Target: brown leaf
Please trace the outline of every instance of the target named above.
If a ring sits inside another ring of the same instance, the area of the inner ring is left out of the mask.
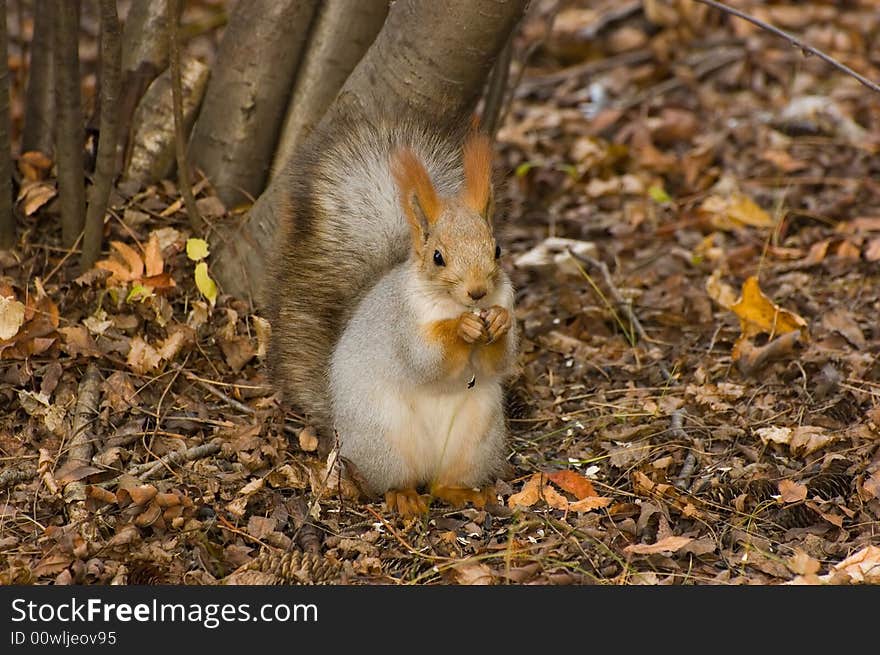
[[[692,538],[680,536],[669,536],[660,540],[653,544],[633,544],[624,548],[624,552],[639,554],[668,553],[677,551],[692,541]]]
[[[578,500],[597,495],[591,481],[574,471],[566,469],[553,472],[546,474],[548,479],[565,491],[572,493]]]
[[[839,333],[849,342],[857,348],[862,349],[866,347],[866,341],[864,336],[853,313],[845,308],[839,307],[835,309],[824,313],[822,319],[822,324],[827,330]]]
[[[256,355],[256,351],[252,345],[249,338],[245,336],[235,336],[229,339],[219,339],[218,341],[227,363],[234,372],[238,372]]]
[[[60,328],[57,330],[63,336],[63,350],[73,357],[84,355],[90,357],[99,357],[103,354],[98,348],[94,340],[86,327],[82,325],[74,325]]]
[[[141,374],[145,374],[158,367],[162,359],[160,353],[152,346],[145,341],[140,336],[136,336],[131,339],[131,347],[127,359],[127,365],[136,373]]]
[[[808,490],[806,486],[790,480],[779,480],[778,487],[780,496],[779,500],[784,503],[790,503],[801,502],[805,500],[807,496]]]
[[[874,262],[880,260],[880,237],[871,239],[866,246],[864,256],[867,261]]]
[[[47,182],[25,182],[19,191],[18,202],[25,216],[31,216],[58,194],[54,184]]]
[[[880,499],[880,468],[862,483],[862,489],[866,498],[871,498]]]
[[[452,568],[453,574],[458,584],[465,585],[489,585],[493,583],[494,577],[491,569],[485,564],[481,562],[469,559],[455,564]]]
[[[248,534],[258,539],[263,539],[269,534],[275,531],[277,522],[276,519],[269,517],[262,517],[253,515],[248,519],[247,530]]]
[[[89,476],[103,473],[103,470],[90,465],[84,464],[75,460],[66,463],[60,470],[55,473],[55,478],[58,483],[63,486],[71,482],[82,480]]]

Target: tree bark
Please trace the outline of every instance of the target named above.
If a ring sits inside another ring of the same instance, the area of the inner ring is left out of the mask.
[[[55,103],[57,110],[56,149],[58,172],[59,197],[62,226],[62,244],[69,249],[73,247],[83,229],[85,207],[83,140],[84,126],[82,115],[78,49],[78,32],[79,0],[67,0],[54,4],[55,14],[54,35],[55,39],[54,60],[56,84],[55,91]]]
[[[278,145],[274,155],[272,176],[276,173],[298,145],[318,123],[351,72],[375,39],[383,24],[388,12],[389,0],[325,0],[320,6],[311,30],[302,63],[299,68]]]
[[[296,71],[315,7],[315,0],[251,0],[237,4],[223,38],[200,113],[193,128],[189,152],[190,161],[205,173],[223,202],[230,207],[252,199],[261,193],[265,184]]]
[[[334,102],[312,134],[331,129],[353,118],[368,120],[378,114],[425,121],[443,131],[468,121],[483,88],[486,77],[501,49],[526,8],[529,0],[448,0],[440,3],[430,0],[397,0],[392,6],[380,34],[348,79]],[[212,269],[225,292],[255,301],[257,288],[263,277],[266,258],[275,237],[278,212],[285,191],[280,174],[262,194],[241,223],[221,225],[214,236]]]
[[[9,130],[10,113],[9,108],[10,101],[7,34],[6,4],[5,0],[0,0],[0,51],[0,248],[9,248],[15,244],[15,220],[12,211],[12,165]]]
[[[175,139],[172,90],[170,70],[165,70],[148,88],[133,117],[133,127],[130,139],[128,159],[123,179],[146,185],[171,176],[175,166]],[[185,57],[181,63],[184,133],[189,134],[205,92],[210,72],[207,66],[194,57]]]
[[[103,221],[107,206],[111,187],[117,170],[116,148],[117,144],[121,54],[121,30],[116,8],[116,0],[100,0],[101,42],[101,65],[100,76],[101,90],[99,139],[94,180],[90,192],[84,232],[81,268],[86,271],[94,264],[100,254],[103,234]]]
[[[24,115],[24,122],[21,143],[21,152],[40,151],[48,156],[52,155],[54,119],[54,88],[55,84],[53,61],[54,44],[53,31],[53,8],[51,0],[36,0],[34,8],[34,18],[33,35],[31,43]]]
[[[179,190],[183,198],[191,226],[196,234],[201,234],[202,222],[192,190],[189,167],[186,156],[187,133],[184,124],[183,95],[181,75],[181,61],[179,35],[179,25],[176,17],[182,5],[181,0],[169,0],[169,15],[167,35],[169,46],[169,58],[171,79],[174,135]]]
[[[122,93],[119,112],[120,139],[118,149],[120,156],[124,156],[124,163],[120,162],[122,168],[127,167],[130,153],[129,143],[133,127],[132,120],[138,104],[149,86],[168,66],[167,13],[168,0],[133,1],[126,17],[122,37],[123,44],[122,57]]]

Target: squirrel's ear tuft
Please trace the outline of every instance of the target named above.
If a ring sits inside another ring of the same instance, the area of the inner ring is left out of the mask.
[[[464,145],[463,152],[464,181],[463,198],[465,204],[475,211],[488,217],[492,192],[491,186],[492,164],[492,149],[490,141],[487,135],[474,131],[467,139]]]
[[[421,231],[423,235],[427,234],[428,227],[435,222],[440,212],[440,203],[433,185],[427,171],[422,163],[414,153],[409,148],[402,148],[392,155],[391,169],[400,195],[400,201],[407,218],[413,227]]]

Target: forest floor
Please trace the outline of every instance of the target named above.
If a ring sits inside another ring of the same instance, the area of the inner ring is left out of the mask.
[[[300,417],[282,408],[264,373],[265,325],[246,300],[221,294],[213,307],[198,290],[186,246],[189,230],[174,183],[115,197],[105,265],[81,276],[59,243],[54,173],[41,162],[19,158],[21,179],[30,183],[18,205],[26,215],[20,250],[2,253],[2,295],[26,306],[19,329],[0,348],[0,583],[70,584],[290,582],[372,584],[752,584],[880,582],[880,101],[872,91],[774,35],[696,4],[584,2],[555,11],[555,3],[536,2],[514,45],[513,99],[498,135],[499,162],[508,174],[497,218],[506,265],[517,287],[517,316],[524,333],[519,375],[509,395],[511,475],[497,484],[497,504],[461,510],[435,504],[424,518],[402,520],[377,503],[352,500],[344,483],[333,484]],[[880,80],[880,16],[870,2],[852,2],[844,12],[830,3],[738,3],[756,15],[799,36],[874,80]],[[203,184],[197,197],[210,221],[230,214]]]

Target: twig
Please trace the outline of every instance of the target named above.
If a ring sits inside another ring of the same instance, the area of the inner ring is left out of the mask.
[[[144,463],[131,468],[129,473],[143,480],[147,480],[154,476],[156,472],[163,468],[169,468],[173,465],[184,463],[213,455],[221,451],[221,447],[219,443],[214,442],[197,446],[184,451],[174,451],[157,460]]]
[[[116,8],[116,0],[100,0],[101,59],[100,82],[101,86],[99,139],[94,183],[90,190],[88,207],[86,217],[80,270],[87,271],[96,261],[100,253],[103,233],[104,219],[112,183],[115,176],[117,159],[116,155],[117,145],[121,58],[121,30]]]
[[[37,474],[37,469],[34,467],[26,468],[9,468],[0,472],[0,490],[4,490],[8,487],[33,479]]]
[[[830,65],[844,73],[853,77],[865,86],[876,92],[880,93],[880,86],[869,80],[842,63],[818,49],[805,43],[792,35],[744,12],[714,0],[696,0],[696,1],[747,21],[788,41],[806,53],[815,55]]]
[[[67,454],[67,465],[76,464],[86,465],[90,463],[93,451],[93,432],[90,427],[99,410],[101,374],[96,364],[90,363],[79,386],[77,402],[73,419],[72,431]],[[65,502],[69,505],[70,518],[75,522],[82,520],[84,526],[87,513],[85,507],[86,493],[84,480],[76,480],[64,485],[63,493]]]
[[[569,248],[569,255],[578,261],[598,270],[601,274],[606,287],[618,309],[624,314],[630,325],[639,338],[647,343],[651,341],[632,309],[629,303],[622,297],[612,281],[610,273],[605,263],[588,256],[578,254]],[[663,364],[659,363],[661,374],[666,381],[671,380],[672,376]],[[632,345],[635,345],[631,335],[627,335]]]
[[[254,409],[230,397],[204,380],[195,378],[188,373],[184,373],[186,377],[213,395],[222,400],[229,405],[246,414],[253,415],[256,413]]]
[[[674,481],[674,486],[679,489],[684,490],[688,487],[688,482],[692,476],[696,465],[696,457],[693,450],[689,450],[681,469]],[[679,409],[674,411],[671,416],[670,433],[674,437],[685,440],[687,439],[687,435],[683,428],[683,423],[685,414],[684,410]]]
[[[186,137],[183,121],[183,104],[180,65],[179,31],[178,20],[180,5],[180,0],[167,0],[168,20],[169,58],[170,65],[175,135],[175,143],[179,185],[191,226],[197,232],[201,231],[203,222],[198,210],[192,190],[186,153]]]

